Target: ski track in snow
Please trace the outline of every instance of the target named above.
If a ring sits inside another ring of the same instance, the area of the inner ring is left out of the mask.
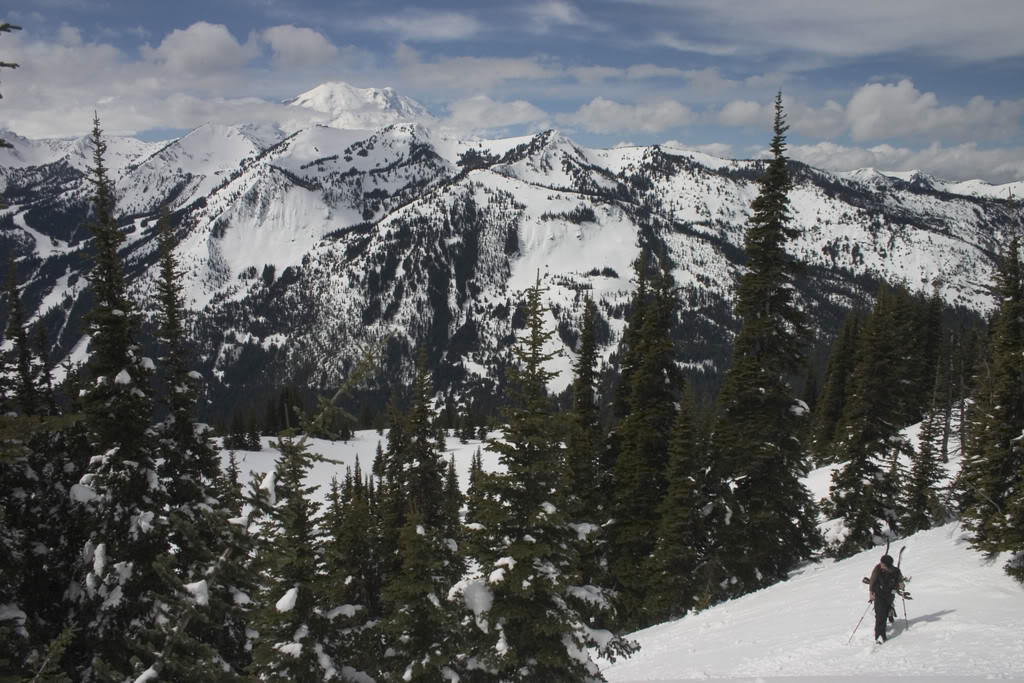
[[[839,562],[826,561],[797,569],[788,581],[673,622],[658,625],[633,634],[642,649],[630,659],[603,664],[608,683],[673,682],[704,678],[729,683],[768,681],[775,683],[840,680],[846,683],[866,683],[935,681],[1024,680],[1024,590],[1003,572],[1004,557],[990,560],[970,549],[963,527],[953,523],[893,542],[892,554],[906,544],[902,565],[913,599],[906,602],[906,621],[902,604],[897,602],[898,618],[884,646],[872,643],[873,616],[861,578],[869,574],[883,551],[878,548]],[[314,495],[324,501],[332,475],[343,479],[346,467],[353,467],[358,456],[364,476],[370,472],[378,441],[386,447],[386,434],[359,430],[348,443],[308,439],[310,450],[340,463],[314,463],[306,482],[321,487]],[[465,489],[472,454],[481,446],[485,469],[498,469],[498,458],[476,439],[463,444],[456,438],[447,438],[446,458],[454,455],[461,486]],[[241,472],[268,472],[278,455],[265,437],[263,452],[236,451]],[[817,499],[827,494],[832,466],[813,471],[805,481]],[[863,622],[848,645],[852,631],[867,608]],[[916,426],[903,432],[914,440]]]

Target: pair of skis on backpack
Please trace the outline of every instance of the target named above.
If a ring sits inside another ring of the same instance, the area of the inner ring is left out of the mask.
[[[894,594],[898,595],[904,599],[908,600],[912,599],[911,595],[908,591],[897,588],[894,590]],[[870,579],[867,577],[862,577],[862,584],[870,585]],[[907,583],[910,581],[910,577],[903,577],[902,582]]]

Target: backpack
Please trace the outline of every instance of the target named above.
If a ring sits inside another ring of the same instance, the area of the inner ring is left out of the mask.
[[[894,568],[890,570],[880,569],[878,574],[877,589],[878,593],[889,597],[897,587],[900,580],[900,574],[898,568]]]

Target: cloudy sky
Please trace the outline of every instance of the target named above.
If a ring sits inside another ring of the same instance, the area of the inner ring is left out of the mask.
[[[919,168],[948,179],[983,178],[995,183],[1024,179],[1024,2],[1017,0],[521,0],[506,3],[441,0],[411,4],[386,0],[180,0],[157,3],[146,0],[0,0],[0,20],[24,26],[21,32],[0,35],[0,61],[20,62],[20,69],[1,72],[0,127],[31,138],[84,134],[96,109],[108,132],[161,140],[208,121],[275,120],[282,100],[332,79],[362,87],[389,86],[421,102],[446,123],[489,136],[518,134],[556,127],[586,146],[674,142],[724,156],[753,157],[767,146],[772,96],[781,87],[790,123],[791,155],[819,166],[843,170],[872,165],[889,171]]]

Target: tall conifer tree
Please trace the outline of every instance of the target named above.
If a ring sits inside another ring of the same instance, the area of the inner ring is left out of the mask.
[[[460,514],[466,498],[461,491],[455,464],[454,453],[448,460],[445,477],[442,509],[444,529],[444,536],[454,540],[458,539],[461,533],[461,523]]]
[[[458,612],[448,600],[449,590],[463,572],[463,565],[457,549],[450,509],[446,505],[444,443],[431,404],[431,380],[425,366],[425,356],[421,353],[413,386],[412,404],[406,421],[406,446],[401,453],[396,490],[402,498],[404,507],[398,549],[399,569],[389,578],[382,595],[386,615],[381,627],[386,640],[386,654],[380,665],[385,680],[441,680],[444,670],[452,671],[455,661]]]
[[[660,506],[666,490],[665,474],[669,458],[668,453],[674,415],[675,392],[682,383],[675,356],[671,332],[677,302],[674,281],[665,257],[658,259],[658,267],[649,274],[645,253],[637,264],[638,293],[634,298],[634,310],[630,322],[630,343],[623,361],[623,387],[628,387],[626,414],[615,429],[612,441],[615,448],[613,522],[610,526],[610,569],[619,592],[620,617],[626,625],[637,626],[644,624],[643,605],[646,588],[644,566],[655,546]]]
[[[325,534],[324,574],[328,579],[324,596],[331,609],[328,614],[331,624],[332,650],[346,650],[350,652],[349,663],[359,668],[370,668],[376,665],[379,652],[377,635],[372,626],[379,617],[380,582],[379,577],[379,558],[373,537],[374,525],[373,512],[365,484],[356,481],[350,468],[342,484],[332,481],[327,507],[322,524]]]
[[[900,354],[896,336],[897,300],[888,287],[883,286],[878,293],[874,306],[860,333],[856,354],[856,368],[851,379],[851,390],[842,424],[837,435],[836,445],[837,461],[844,463],[833,473],[828,512],[843,518],[847,533],[839,545],[830,550],[841,558],[869,548],[898,529],[898,507],[895,502],[899,492],[899,481],[896,477],[899,457],[910,452],[909,444],[898,435],[904,425],[899,417],[903,400],[893,388],[893,384],[900,375]]]
[[[466,509],[465,519],[466,523],[473,523],[477,521],[478,514],[483,496],[482,486],[482,482],[484,475],[482,461],[482,454],[481,450],[478,446],[473,454],[470,465],[466,495]]]
[[[93,266],[88,277],[96,302],[87,317],[90,338],[89,380],[83,400],[92,461],[91,472],[83,478],[76,499],[86,501],[92,516],[92,530],[82,556],[86,567],[82,588],[87,617],[78,640],[89,659],[98,680],[121,681],[126,677],[139,675],[152,663],[154,655],[139,636],[165,617],[166,597],[170,589],[153,565],[169,548],[167,541],[166,492],[156,472],[157,449],[150,428],[152,412],[151,371],[154,363],[140,354],[135,306],[130,297],[118,248],[125,238],[116,224],[114,213],[114,191],[104,160],[106,148],[97,116],[91,136],[93,148],[92,182],[94,190],[91,229],[93,237]]]
[[[599,380],[598,373],[598,356],[595,329],[597,309],[592,299],[588,296],[583,303],[582,323],[574,368],[574,379],[572,387],[572,401],[566,444],[566,465],[572,487],[569,493],[570,513],[577,519],[582,519],[587,515],[595,515],[605,502],[599,498],[598,479],[598,457],[604,446],[601,430],[597,390]]]
[[[330,609],[322,574],[323,548],[321,536],[315,521],[320,505],[310,497],[316,487],[306,486],[304,479],[311,466],[311,458],[305,440],[284,437],[274,445],[281,452],[276,469],[267,475],[254,502],[260,512],[257,561],[261,578],[258,596],[259,609],[253,627],[259,634],[253,645],[252,675],[261,680],[289,680],[310,683],[323,680],[329,671],[338,669],[331,655],[343,657],[350,653],[332,650],[328,613]]]
[[[943,373],[936,373],[933,394],[933,401],[922,422],[919,435],[919,443],[912,456],[910,472],[905,489],[905,508],[907,512],[902,531],[908,535],[945,522],[946,515],[939,488],[940,481],[945,477],[942,455],[943,436],[948,408],[942,388],[944,378]]]
[[[169,610],[175,616],[150,635],[161,656],[151,668],[165,678],[187,676],[195,681],[229,679],[221,664],[226,662],[237,675],[247,662],[244,636],[247,617],[242,596],[252,583],[240,570],[239,558],[231,555],[248,551],[245,525],[229,524],[228,519],[241,513],[230,489],[226,501],[217,500],[218,489],[224,490],[218,454],[208,436],[195,421],[199,394],[199,374],[189,370],[186,350],[185,313],[179,269],[167,210],[164,206],[158,223],[159,275],[156,283],[158,332],[163,352],[160,361],[165,374],[167,419],[156,427],[160,463],[158,471],[166,487],[169,516],[168,537],[176,550],[156,564],[165,581],[176,589],[168,598]]]
[[[800,440],[808,416],[806,404],[796,399],[787,379],[803,367],[807,331],[805,317],[797,297],[796,279],[804,266],[785,248],[800,232],[791,222],[789,194],[793,184],[787,167],[785,134],[787,130],[780,91],[775,100],[774,134],[770,146],[772,156],[760,181],[760,191],[754,201],[744,244],[747,263],[737,287],[736,312],[742,326],[734,344],[731,363],[720,396],[719,416],[710,442],[715,464],[731,491],[728,502],[732,517],[718,528],[727,568],[728,594],[744,593],[784,579],[799,562],[809,559],[821,544],[816,525],[816,508],[810,493],[800,480],[808,472],[808,454]]]
[[[707,464],[698,430],[696,400],[692,390],[684,390],[673,428],[667,473],[667,492],[661,506],[656,547],[645,570],[649,578],[645,601],[648,619],[654,623],[682,617],[694,607],[699,594],[714,577],[709,562],[713,556],[711,545],[712,537],[706,523],[706,507],[721,499],[709,486],[706,476]]]
[[[988,372],[980,378],[977,396],[976,417],[972,425],[971,453],[962,476],[963,483],[969,490],[969,504],[963,513],[967,526],[974,531],[974,546],[989,553],[1009,551],[1018,555],[1017,561],[1007,566],[1011,574],[1024,579],[1024,569],[1018,557],[1024,552],[1024,440],[1021,435],[1024,422],[1024,283],[1021,276],[1019,227],[1015,218],[1011,235],[996,272],[994,292],[997,307],[990,335]]]
[[[488,448],[496,452],[505,471],[482,474],[485,496],[481,506],[475,544],[479,551],[478,561],[492,600],[489,608],[482,615],[484,629],[469,653],[497,681],[553,681],[604,680],[587,653],[590,647],[607,657],[630,652],[632,645],[610,633],[599,642],[594,629],[598,622],[584,623],[579,607],[581,591],[593,604],[605,604],[608,598],[599,588],[579,586],[577,535],[565,518],[564,507],[568,498],[553,402],[546,390],[553,373],[544,366],[553,356],[544,348],[554,333],[545,329],[540,278],[528,292],[526,302],[527,330],[516,349],[518,366],[511,369],[513,402],[506,414],[507,424],[503,439],[490,441]]]

